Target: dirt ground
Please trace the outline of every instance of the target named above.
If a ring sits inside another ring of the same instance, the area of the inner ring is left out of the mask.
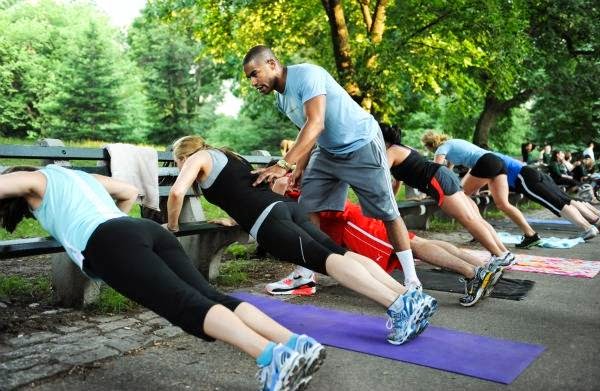
[[[28,295],[13,295],[9,297],[0,297],[0,338],[8,338],[21,334],[25,334],[37,331],[53,331],[58,326],[64,326],[91,316],[95,316],[100,314],[99,310],[89,307],[81,310],[60,308],[53,301],[52,295],[45,292]],[[268,258],[257,259],[244,271],[248,274],[248,278],[245,282],[232,286],[224,286],[216,284],[217,288],[223,291],[231,291],[236,289],[274,281],[288,274],[293,270],[294,266],[287,263],[278,262]],[[40,278],[51,279],[51,263],[49,255],[31,257],[0,260],[0,276],[19,276],[31,281]],[[124,313],[141,312],[143,307],[139,307]],[[222,262],[226,262],[232,259],[225,256]]]

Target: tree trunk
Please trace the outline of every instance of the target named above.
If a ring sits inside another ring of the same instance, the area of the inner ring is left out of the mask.
[[[385,27],[385,11],[388,4],[388,0],[378,0],[376,4],[373,20],[370,32],[371,34],[371,40],[373,44],[377,44],[381,42]]]
[[[484,108],[480,115],[476,125],[473,137],[473,143],[477,145],[485,148],[488,146],[489,134],[490,130],[497,120],[500,114],[499,111],[499,103],[495,97],[488,95],[485,99]]]
[[[351,55],[349,41],[349,35],[341,2],[341,0],[321,0],[328,18],[330,26],[334,55],[336,63],[336,67],[343,86],[353,99],[359,101],[361,94],[360,88],[354,79],[355,71],[351,59]]]
[[[510,99],[506,100],[500,100],[491,94],[488,94],[485,99],[484,108],[480,115],[476,125],[473,137],[473,143],[484,148],[488,148],[490,131],[496,123],[498,119],[504,116],[513,108],[527,101],[534,91],[530,89],[520,92]]]

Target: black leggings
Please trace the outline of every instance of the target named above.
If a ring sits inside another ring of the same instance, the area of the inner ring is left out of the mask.
[[[127,297],[155,312],[194,336],[210,341],[214,340],[203,332],[204,317],[213,305],[222,304],[233,312],[241,302],[235,298],[222,294],[214,289],[194,266],[176,238],[157,223],[147,219],[123,218],[109,220],[99,226],[91,236],[84,252],[83,270],[100,278],[110,286]]]
[[[515,191],[525,195],[533,201],[545,207],[556,215],[560,217],[560,213],[564,206],[570,204],[571,198],[558,187],[549,175],[542,173],[531,167],[527,166],[523,166],[515,182]]]
[[[557,185],[561,186],[565,186],[569,188],[573,187],[578,186],[581,184],[571,178],[557,177],[552,177],[552,178]]]
[[[333,253],[343,255],[348,251],[334,242],[324,233],[317,228],[309,219],[307,211],[294,201],[284,201],[276,204],[261,225],[257,233],[257,242],[272,255],[280,260],[294,263],[323,274],[327,274],[325,267],[326,258]]]

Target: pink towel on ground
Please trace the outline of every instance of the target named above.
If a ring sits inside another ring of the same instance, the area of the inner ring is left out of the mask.
[[[590,261],[578,259],[571,259],[555,257],[548,257],[530,254],[515,254],[518,263],[510,267],[506,270],[532,272],[568,276],[588,278],[592,278],[600,272],[600,261]],[[483,260],[489,259],[489,252],[478,250],[466,250],[481,258]]]

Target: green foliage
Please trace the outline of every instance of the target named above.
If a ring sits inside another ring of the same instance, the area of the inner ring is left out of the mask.
[[[202,208],[205,214],[206,219],[208,220],[221,218],[228,217],[227,213],[218,207],[210,203],[203,197],[201,197],[200,200]]]
[[[539,133],[538,140],[547,140],[554,143],[571,143],[577,141],[581,145],[589,140],[600,137],[600,122],[598,114],[600,110],[600,23],[600,8],[594,0],[563,0],[553,1],[546,0],[536,2],[531,11],[532,32],[537,44],[544,52],[544,88],[538,92],[533,109],[533,123]]]
[[[205,105],[212,114],[220,98],[221,79],[216,77],[217,69],[210,61],[205,61],[197,58],[200,45],[191,38],[162,23],[153,15],[154,5],[150,2],[144,10],[143,15],[136,20],[129,32],[128,39],[131,49],[131,55],[143,71],[143,82],[147,97],[148,120],[152,124],[147,138],[153,142],[167,144],[180,137],[192,133],[200,133],[203,122],[199,110]]]
[[[109,286],[103,285],[101,288],[99,297],[97,301],[90,305],[90,309],[99,311],[103,313],[121,313],[130,311],[138,307],[136,303],[122,295]]]
[[[36,297],[42,297],[50,295],[51,291],[51,283],[49,278],[45,277],[39,277],[31,279],[20,276],[8,276],[0,275],[0,297],[8,297],[23,296],[31,298]]]
[[[509,115],[503,118],[499,122],[490,136],[490,145],[493,150],[500,151],[511,156],[516,156],[520,158],[521,154],[520,145],[525,141],[534,139],[535,133],[531,121],[531,115],[527,109],[521,107],[511,110]]]
[[[539,210],[543,210],[544,208],[543,206],[539,204],[529,200],[525,202],[520,204],[519,205],[519,209],[524,212],[529,211]]]
[[[20,2],[0,13],[0,135],[21,137],[55,136],[64,140],[90,138],[117,141],[139,141],[144,134],[143,101],[136,72],[123,54],[124,47],[120,35],[108,23],[107,19],[91,5],[77,2],[65,4],[48,0],[36,2]]]
[[[248,280],[248,272],[254,265],[257,261],[241,260],[232,260],[223,263],[220,268],[216,281],[219,285],[230,286],[235,286],[245,282]]]
[[[40,226],[36,219],[28,218],[21,221],[17,226],[14,232],[10,233],[5,230],[4,228],[0,228],[0,240],[10,240],[23,238],[46,237],[50,235]]]
[[[256,245],[248,245],[235,243],[227,247],[224,253],[231,255],[235,259],[248,259],[252,253],[256,250]]]
[[[124,119],[123,110],[118,91],[119,86],[122,82],[117,75],[117,69],[114,65],[114,60],[117,56],[117,52],[112,52],[108,42],[100,32],[96,23],[91,22],[79,43],[80,52],[70,52],[63,65],[60,80],[55,87],[56,91],[54,98],[46,103],[45,110],[50,117],[50,128],[48,135],[55,138],[76,139],[88,139],[102,137],[109,140],[120,141],[124,138],[122,124]]]

